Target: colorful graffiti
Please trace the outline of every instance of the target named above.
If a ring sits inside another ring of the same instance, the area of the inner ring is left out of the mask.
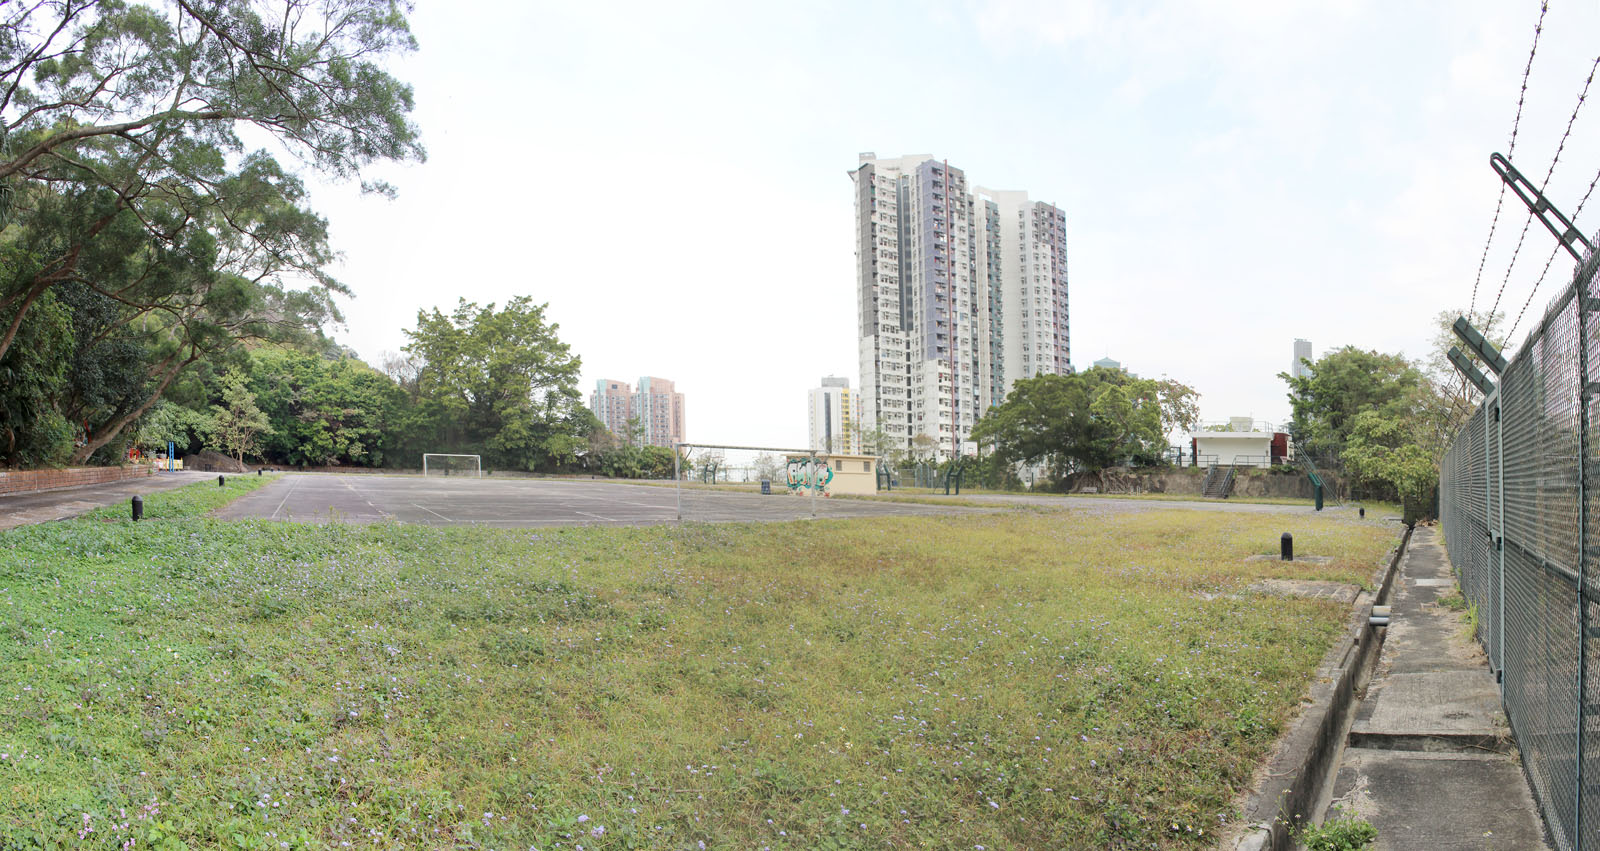
[[[791,459],[787,466],[787,485],[791,492],[800,492],[806,490],[815,490],[818,494],[827,493],[827,488],[834,478],[834,472],[825,462],[814,459]]]

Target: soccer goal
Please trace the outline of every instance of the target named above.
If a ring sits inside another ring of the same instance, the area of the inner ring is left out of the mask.
[[[423,455],[423,472],[425,477],[434,476],[460,476],[481,477],[480,455],[431,453]]]

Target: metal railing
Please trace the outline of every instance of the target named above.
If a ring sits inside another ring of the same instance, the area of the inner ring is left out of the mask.
[[[1465,596],[1476,609],[1480,637],[1498,679],[1505,707],[1535,794],[1559,850],[1600,849],[1600,582],[1594,570],[1600,501],[1595,400],[1600,391],[1600,284],[1595,251],[1589,250],[1568,288],[1559,295],[1452,443],[1441,464],[1440,511],[1448,552]]]

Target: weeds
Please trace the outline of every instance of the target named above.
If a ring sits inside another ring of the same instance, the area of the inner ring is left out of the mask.
[[[1260,577],[1301,575],[1363,583],[1393,539],[1388,529],[1345,519],[1166,512],[1105,517],[1044,512],[763,524],[537,530],[215,521],[205,513],[258,483],[253,477],[150,496],[141,524],[113,511],[0,533],[0,820],[0,847],[226,847],[740,848],[999,847],[1206,847],[1231,815],[1231,803],[1280,731],[1347,613],[1328,601],[1260,597],[1243,590]],[[1243,559],[1273,545],[1287,524],[1306,551],[1335,557],[1317,568]]]
[[[1338,818],[1327,820],[1322,825],[1306,827],[1298,836],[1299,841],[1309,851],[1358,851],[1371,845],[1376,840],[1378,833],[1375,827],[1365,820],[1355,816],[1342,815]]]

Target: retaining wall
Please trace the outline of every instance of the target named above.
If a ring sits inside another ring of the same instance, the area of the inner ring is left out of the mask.
[[[144,465],[111,467],[87,467],[21,471],[0,471],[0,495],[49,490],[85,485],[102,484],[153,475],[152,467]]]

